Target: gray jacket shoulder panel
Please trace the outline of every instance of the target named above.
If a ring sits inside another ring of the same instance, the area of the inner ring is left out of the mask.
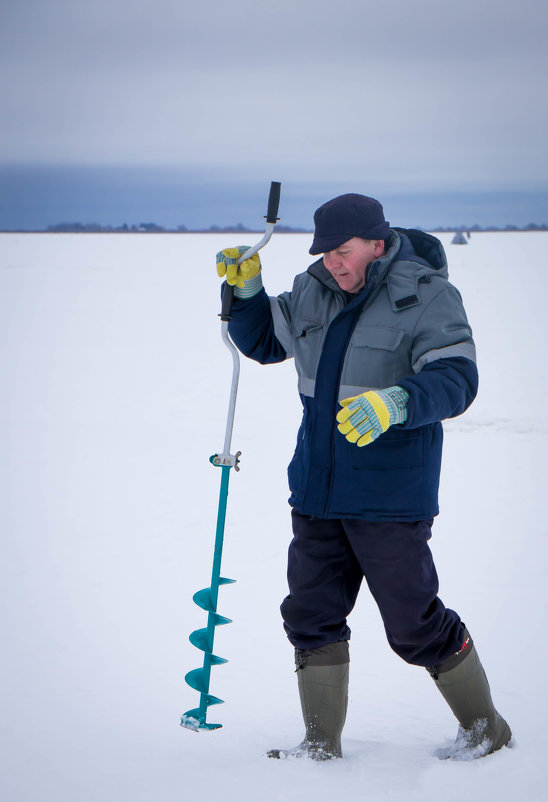
[[[411,335],[412,347],[411,359],[413,371],[417,374],[426,364],[441,358],[464,357],[476,362],[476,352],[471,328],[469,324],[459,291],[449,281],[437,282],[433,281],[430,291],[425,299]]]

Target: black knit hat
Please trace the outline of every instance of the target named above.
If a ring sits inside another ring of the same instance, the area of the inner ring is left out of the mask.
[[[336,249],[345,242],[354,237],[376,240],[384,240],[388,238],[390,229],[389,224],[385,219],[382,205],[375,199],[359,194],[350,193],[339,196],[327,202],[318,208],[314,215],[315,229],[313,242],[309,252],[313,256]]]

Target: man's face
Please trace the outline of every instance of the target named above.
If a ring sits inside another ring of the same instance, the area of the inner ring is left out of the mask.
[[[352,294],[358,293],[365,286],[366,271],[369,264],[382,255],[384,251],[384,240],[367,240],[355,237],[344,243],[336,249],[323,254],[323,261],[326,268],[331,274],[341,289]]]

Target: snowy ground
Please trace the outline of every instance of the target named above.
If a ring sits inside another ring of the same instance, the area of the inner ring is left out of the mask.
[[[304,799],[427,802],[490,798],[540,800],[545,792],[547,690],[544,678],[548,527],[545,513],[548,430],[547,381],[543,324],[548,286],[547,233],[474,234],[468,246],[447,246],[452,281],[461,289],[477,341],[481,376],[480,396],[466,415],[447,424],[441,506],[432,541],[445,603],[458,609],[472,632],[492,686],[494,699],[515,733],[513,748],[471,763],[441,763],[432,753],[455,736],[456,724],[426,672],[405,665],[388,650],[376,609],[364,590],[352,618],[351,701],[344,741],[345,759],[328,764],[264,759],[266,748],[294,745],[302,734],[291,651],[281,628],[278,606],[285,593],[285,557],[290,534],[285,468],[292,451],[300,411],[292,363],[265,368],[243,361],[233,448],[243,452],[240,474],[232,472],[222,573],[238,582],[221,590],[219,611],[235,622],[217,630],[215,651],[231,662],[212,671],[211,691],[227,703],[210,710],[210,719],[224,723],[217,732],[196,734],[179,728],[179,714],[196,705],[199,695],[183,682],[186,671],[202,664],[202,654],[188,643],[188,634],[205,623],[205,614],[192,603],[192,592],[209,584],[220,475],[207,458],[222,447],[232,361],[220,338],[214,254],[220,247],[240,243],[219,235],[0,235],[0,484],[2,631],[3,646],[0,793],[3,802],[121,802],[174,802],[188,797],[300,802]],[[265,283],[272,294],[289,287],[292,275],[308,264],[309,235],[276,235],[263,253]]]

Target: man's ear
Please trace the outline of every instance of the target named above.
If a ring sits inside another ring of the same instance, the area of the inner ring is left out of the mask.
[[[385,241],[383,240],[375,240],[374,243],[374,254],[375,258],[379,257],[383,254],[385,246]]]

